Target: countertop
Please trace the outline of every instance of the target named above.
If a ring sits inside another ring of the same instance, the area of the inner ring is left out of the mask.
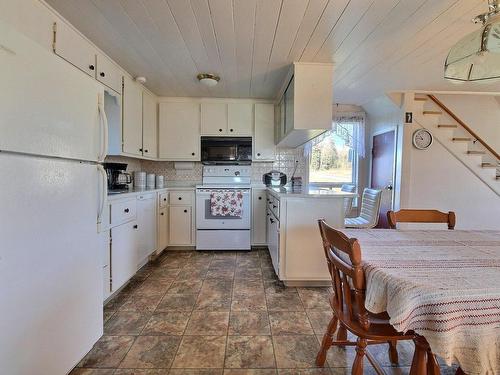
[[[135,188],[131,188],[127,191],[120,193],[108,194],[108,200],[112,200],[125,198],[134,196],[143,193],[149,193],[163,191],[168,189],[183,190],[194,190],[196,185],[201,183],[199,181],[167,181],[164,186],[164,188],[156,188],[152,189],[152,188],[141,189]]]
[[[293,188],[286,185],[281,187],[268,187],[267,190],[272,194],[280,198],[290,198],[288,197],[297,198],[324,198],[328,199],[343,198],[352,198],[357,197],[356,193],[343,192],[338,189],[319,188],[314,186],[304,185],[299,188]]]

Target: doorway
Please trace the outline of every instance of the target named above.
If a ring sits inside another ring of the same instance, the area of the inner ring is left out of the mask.
[[[393,185],[395,165],[395,139],[396,133],[394,129],[380,134],[373,135],[372,152],[371,183],[371,188],[382,190],[381,204],[377,228],[388,228],[387,215],[387,211],[392,210],[393,200]]]

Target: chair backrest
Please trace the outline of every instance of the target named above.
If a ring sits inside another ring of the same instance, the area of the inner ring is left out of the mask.
[[[345,216],[349,215],[352,209],[353,203],[353,198],[345,198],[344,201]],[[355,193],[356,191],[356,186],[352,184],[343,184],[340,191],[344,192]]]
[[[368,329],[370,324],[365,306],[365,291],[366,287],[364,274],[361,263],[361,249],[358,241],[354,238],[349,238],[344,234],[328,225],[323,218],[318,221],[326,259],[334,291],[332,306],[335,311],[338,318],[342,320],[345,313],[347,313],[351,321],[357,321],[363,328]]]
[[[361,217],[369,222],[371,227],[375,227],[377,224],[379,216],[380,207],[382,191],[380,190],[365,188],[363,192],[362,197],[360,216]]]
[[[390,229],[396,229],[398,222],[411,223],[444,223],[448,224],[448,229],[454,229],[456,221],[456,217],[454,212],[450,211],[447,213],[431,209],[402,209],[396,212],[392,211],[387,211],[387,217]]]

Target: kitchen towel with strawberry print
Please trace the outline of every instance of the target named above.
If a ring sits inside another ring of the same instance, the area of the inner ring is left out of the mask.
[[[242,213],[243,197],[243,193],[239,190],[217,190],[211,192],[210,197],[211,216],[224,216],[241,217]]]

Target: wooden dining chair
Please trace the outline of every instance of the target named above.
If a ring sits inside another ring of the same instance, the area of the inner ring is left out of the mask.
[[[323,244],[325,255],[333,286],[333,292],[330,298],[330,304],[334,313],[322,341],[321,347],[316,358],[316,363],[319,367],[324,365],[328,349],[333,345],[342,346],[356,346],[356,355],[352,369],[352,375],[363,375],[363,359],[365,355],[378,374],[385,374],[380,366],[366,349],[366,345],[389,343],[389,356],[392,363],[397,363],[397,357],[396,342],[400,340],[412,340],[415,336],[411,334],[404,334],[397,332],[389,322],[388,313],[374,314],[365,309],[365,293],[366,285],[364,273],[361,262],[361,249],[357,239],[347,237],[341,232],[331,227],[323,220],[318,221]],[[346,329],[358,337],[356,342],[350,341],[342,333],[334,340],[333,336],[339,323],[340,328]]]
[[[448,229],[453,230],[456,222],[456,217],[453,211],[446,213],[437,210],[429,209],[402,209],[396,212],[392,211],[388,211],[387,216],[389,227],[392,229],[396,229],[398,223],[445,223],[448,225]]]

